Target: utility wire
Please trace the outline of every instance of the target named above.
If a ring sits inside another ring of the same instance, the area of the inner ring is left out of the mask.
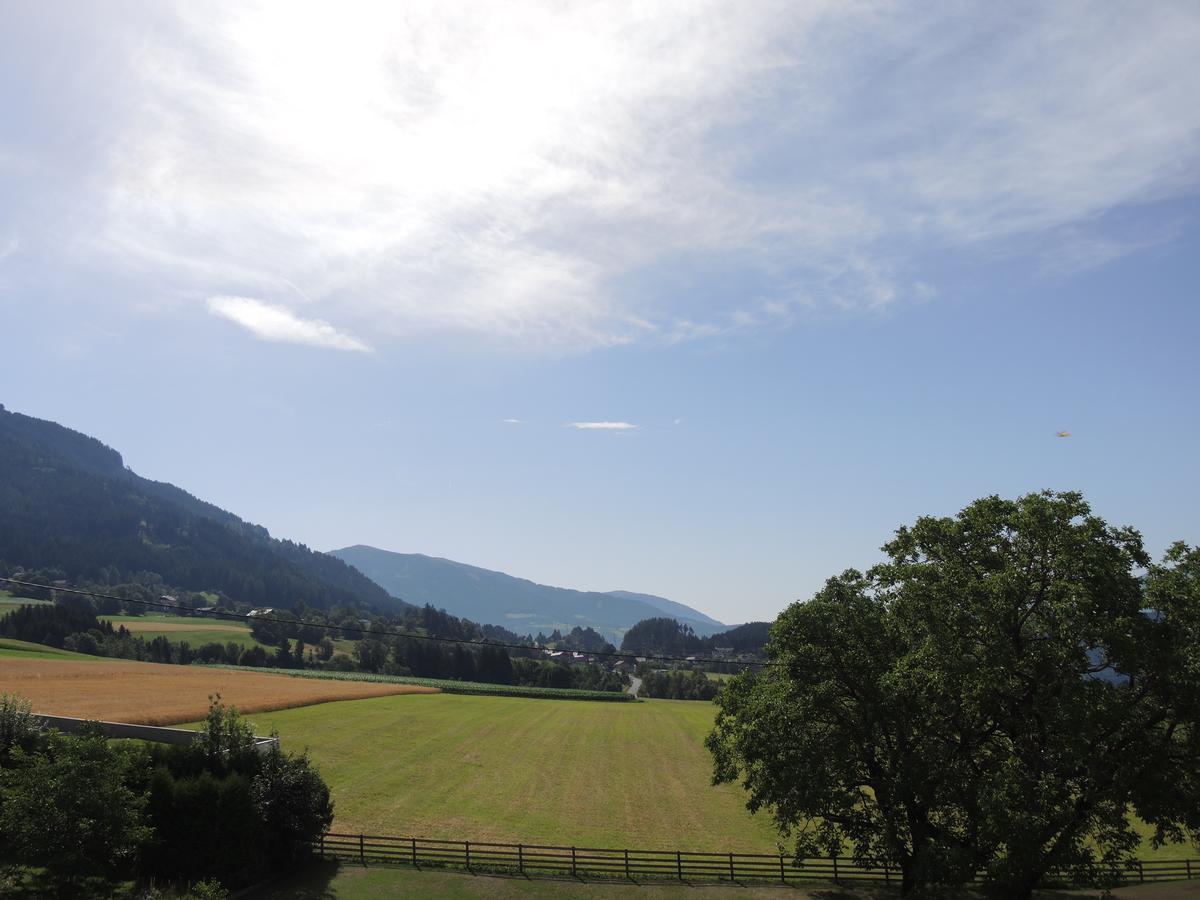
[[[309,622],[270,615],[251,615],[200,608],[189,612],[211,617],[253,622],[270,622],[371,636],[392,636],[418,640],[479,647],[496,647],[545,654],[551,652],[547,648],[482,639],[455,638],[400,631]],[[734,660],[706,659],[616,651],[564,651],[593,656],[610,657],[632,661],[684,662],[688,663],[713,662],[744,667],[757,666],[776,666],[781,664],[773,661],[751,662]],[[159,601],[149,601],[115,596],[93,591],[60,587],[24,581],[0,576],[0,581],[19,586],[99,598],[165,609],[173,608]]]

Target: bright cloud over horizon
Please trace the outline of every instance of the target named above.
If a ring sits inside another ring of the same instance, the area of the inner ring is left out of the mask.
[[[336,329],[328,323],[319,319],[303,319],[285,308],[251,298],[232,296],[215,296],[208,299],[209,312],[240,325],[261,339],[274,342],[296,343],[349,351],[369,352],[371,348],[363,342]]]
[[[571,423],[572,427],[583,430],[611,430],[618,431],[635,430],[639,426],[627,422],[615,421],[596,421],[594,422],[577,422]]]
[[[52,94],[74,128],[29,125],[0,144],[0,175],[14,197],[0,224],[11,258],[65,246],[75,266],[146,284],[147,295],[130,301],[187,308],[198,297],[255,297],[208,308],[266,339],[362,351],[364,333],[378,346],[433,333],[483,336],[515,347],[575,350],[647,341],[669,344],[785,327],[814,312],[866,313],[926,300],[939,292],[932,254],[998,256],[1035,245],[1051,265],[1091,266],[1171,236],[1169,228],[1130,237],[1116,214],[1195,190],[1200,173],[1200,104],[1196,104],[1200,10],[1189,2],[1117,6],[1075,2],[915,9],[900,3],[675,2],[650,8],[591,4],[265,3],[127,5],[85,13],[59,39],[73,42],[73,80],[37,59],[22,73],[35,95]],[[77,199],[63,208],[44,200],[64,176]],[[58,27],[48,11],[20,24],[33,31]],[[89,131],[87,156],[76,157],[79,130]]]

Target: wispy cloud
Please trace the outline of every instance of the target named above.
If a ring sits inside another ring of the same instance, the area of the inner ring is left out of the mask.
[[[570,423],[572,428],[587,430],[607,430],[622,431],[635,430],[639,426],[627,422],[615,421],[598,421],[596,422],[578,422]]]
[[[209,312],[242,326],[261,339],[273,342],[294,343],[349,351],[368,352],[372,349],[359,339],[340,331],[324,320],[301,318],[286,308],[251,298],[234,296],[215,296],[208,299]]]
[[[514,418],[507,418],[502,420],[502,423],[506,424],[513,425],[523,424],[522,420]]]
[[[787,327],[814,309],[859,314],[916,301],[936,290],[937,254],[994,256],[1035,245],[1054,258],[1064,245],[1095,248],[1094,265],[1139,245],[1109,230],[1107,213],[1194,191],[1200,179],[1200,107],[1193,94],[1200,71],[1200,6],[1189,0],[1124,5],[1081,2],[940,5],[917,17],[908,3],[689,0],[636,10],[593,4],[349,0],[337,6],[228,0],[199,7],[181,3],[149,13],[97,13],[76,52],[129,63],[65,92],[55,69],[14,72],[8,80],[55,93],[59,115],[93,123],[87,160],[55,169],[69,147],[0,146],[0,178],[32,185],[45,169],[46,197],[63,195],[64,172],[79,168],[72,206],[44,229],[59,245],[88,248],[87,262],[178,285],[181,296],[244,292],[274,304],[302,295],[305,308],[382,342],[438,332],[480,334],[522,347],[585,347],[723,339],[748,331]],[[17,121],[12,134],[75,134]],[[28,202],[29,221],[46,220],[45,203]],[[60,33],[47,16],[45,41]],[[95,60],[80,71],[109,72]]]

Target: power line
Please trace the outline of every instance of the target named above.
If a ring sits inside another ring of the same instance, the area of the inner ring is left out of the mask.
[[[253,622],[265,621],[369,636],[389,636],[476,647],[494,647],[545,654],[551,652],[547,648],[495,641],[486,638],[481,640],[447,637],[392,630],[318,623],[278,617],[274,615],[251,615],[200,608],[190,609],[192,613],[219,618]],[[631,661],[684,662],[688,663],[713,662],[744,667],[757,666],[774,666],[780,664],[772,661],[754,662],[646,654],[618,651],[560,651],[581,653],[588,656],[611,657]],[[19,586],[106,599],[165,609],[170,607],[162,602],[141,600],[110,595],[95,591],[68,588],[23,581],[1,576],[0,581]]]

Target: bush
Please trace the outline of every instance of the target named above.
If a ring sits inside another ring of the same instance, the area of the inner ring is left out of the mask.
[[[99,728],[72,737],[51,736],[41,752],[31,754],[19,748],[12,751],[12,766],[0,772],[0,854],[10,863],[43,868],[53,880],[71,882],[88,875],[112,876],[130,869],[139,848],[152,836],[143,819],[144,798],[127,787],[128,754],[111,746]]]
[[[32,714],[30,701],[17,695],[5,693],[0,695],[0,767],[5,767],[11,758],[12,750],[19,749],[28,752],[39,746],[41,739],[37,718]]]

